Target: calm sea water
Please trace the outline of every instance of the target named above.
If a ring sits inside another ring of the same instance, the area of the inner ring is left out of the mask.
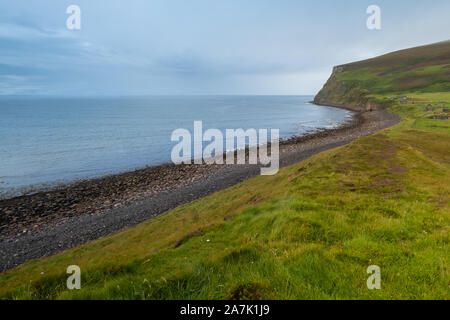
[[[312,96],[175,96],[159,97],[110,98],[60,98],[0,97],[0,195],[11,194],[30,185],[51,184],[99,176],[162,163],[170,162],[170,152],[175,143],[170,141],[172,131],[178,128],[184,128],[193,131],[193,121],[202,119],[204,130],[211,128],[226,129],[272,128],[280,130],[280,135],[285,138],[294,135],[301,135],[313,129],[335,126],[349,118],[351,114],[345,110],[311,105]]]

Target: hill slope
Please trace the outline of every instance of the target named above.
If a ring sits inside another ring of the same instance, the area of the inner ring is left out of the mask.
[[[284,168],[275,176],[260,176],[228,189],[180,207],[138,226],[55,256],[32,261],[0,275],[0,298],[21,299],[338,299],[449,299],[450,274],[450,121],[429,119],[437,112],[445,112],[444,107],[450,104],[449,82],[447,72],[449,43],[439,44],[399,52],[374,59],[338,67],[316,99],[320,103],[360,104],[374,99],[402,117],[402,123],[374,135],[356,140],[348,145],[319,154],[306,161]],[[76,264],[82,269],[82,290],[69,291],[66,287],[66,267]],[[381,267],[382,290],[367,290],[367,270],[372,264]],[[409,97],[404,103],[390,99],[393,93]]]
[[[361,106],[366,106],[370,100],[382,105],[386,103],[373,98],[379,95],[393,95],[405,92],[431,93],[436,92],[450,92],[450,41],[440,43],[403,50],[395,52],[371,59],[343,65],[335,67],[329,80],[315,98],[316,104],[343,104]]]

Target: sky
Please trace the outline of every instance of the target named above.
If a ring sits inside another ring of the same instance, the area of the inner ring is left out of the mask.
[[[325,0],[321,1],[283,0],[84,0],[15,0],[0,2],[0,95],[108,96],[123,95],[313,95],[321,88],[330,75],[333,66],[369,58],[396,50],[450,39],[450,0],[421,1],[415,0]],[[365,24],[369,16],[366,12],[368,5],[378,5],[381,10],[381,30],[369,30]],[[78,5],[81,10],[81,30],[69,30],[65,24],[70,15],[65,10],[71,5]]]

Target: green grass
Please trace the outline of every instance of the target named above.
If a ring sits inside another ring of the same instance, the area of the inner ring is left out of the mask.
[[[412,128],[420,130],[428,130],[441,133],[448,133],[450,130],[450,121],[440,121],[428,119],[418,119],[413,122]]]
[[[275,176],[261,176],[181,207],[137,226],[55,256],[32,261],[0,275],[0,298],[7,299],[450,299],[450,229],[450,121],[430,120],[423,108],[428,104],[450,103],[450,93],[443,92],[423,93],[409,91],[402,93],[414,98],[414,103],[392,105],[390,110],[403,118],[398,125],[369,137],[359,139],[343,147],[319,154],[306,161],[283,169]],[[82,289],[77,291],[66,290],[66,268],[74,263],[82,269]],[[368,290],[366,270],[371,264],[381,267],[382,289],[373,291]],[[372,95],[380,100],[387,99],[390,95]]]

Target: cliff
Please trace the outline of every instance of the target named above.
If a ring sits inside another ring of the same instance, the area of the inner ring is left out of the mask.
[[[360,110],[372,110],[384,107],[389,104],[389,100],[380,99],[379,96],[391,95],[396,96],[413,92],[450,92],[450,40],[434,44],[398,51],[371,59],[334,67],[331,76],[322,89],[316,96],[314,100],[315,104],[341,106],[353,106]]]

